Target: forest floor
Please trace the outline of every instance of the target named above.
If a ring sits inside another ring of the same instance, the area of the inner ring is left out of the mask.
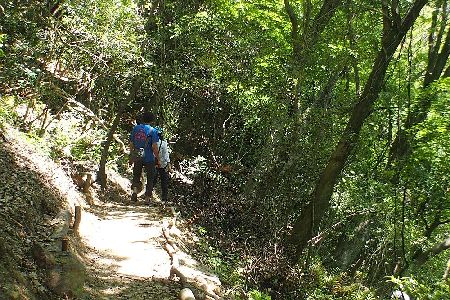
[[[4,132],[6,140],[0,143],[0,166],[3,179],[12,183],[5,183],[0,196],[0,214],[7,216],[0,224],[5,229],[0,238],[0,252],[8,252],[15,253],[15,260],[27,262],[16,266],[22,280],[15,280],[16,285],[40,274],[44,277],[51,273],[45,264],[39,264],[39,260],[30,256],[36,244],[42,245],[46,252],[55,257],[57,266],[61,261],[61,241],[63,234],[70,236],[70,255],[76,258],[82,266],[83,275],[71,274],[78,280],[82,277],[81,287],[76,287],[72,284],[67,284],[72,290],[61,288],[61,284],[51,285],[52,280],[43,278],[40,283],[24,284],[14,289],[19,292],[8,294],[7,290],[14,287],[13,280],[9,283],[3,283],[3,292],[13,298],[22,299],[21,294],[27,295],[26,287],[33,291],[57,293],[63,296],[76,295],[76,299],[178,299],[178,294],[187,281],[199,298],[209,299],[203,290],[213,283],[217,291],[221,282],[187,253],[195,246],[195,238],[182,220],[177,219],[176,237],[185,277],[183,283],[171,274],[172,261],[165,246],[167,239],[163,232],[171,222],[175,223],[174,213],[177,207],[164,205],[158,201],[154,201],[150,206],[141,199],[136,203],[129,203],[129,181],[116,173],[108,174],[109,186],[105,192],[97,187],[93,189],[91,205],[87,204],[85,195],[79,191],[69,175],[68,165],[55,163],[15,129],[9,128]],[[70,212],[69,224],[73,222],[74,206],[82,206],[81,220],[78,231],[74,232],[68,227],[55,234],[55,225],[60,224],[65,211]],[[17,234],[17,225],[12,223],[17,223],[24,227],[24,234]],[[60,265],[58,269],[61,274],[70,269]],[[44,194],[39,203],[35,199],[37,194]],[[0,261],[0,265],[8,266],[8,263]],[[24,242],[23,235],[30,236]],[[2,272],[12,271],[5,267]],[[27,225],[37,221],[36,226]],[[41,207],[47,207],[47,211],[42,211]],[[3,294],[0,288],[0,299]]]

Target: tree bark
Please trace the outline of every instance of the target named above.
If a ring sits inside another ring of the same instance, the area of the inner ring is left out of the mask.
[[[418,251],[413,257],[413,263],[417,266],[421,266],[431,258],[450,248],[450,237],[447,237],[445,240],[433,246],[432,248],[425,251]]]
[[[398,46],[418,16],[421,10],[428,1],[426,0],[416,0],[410,8],[399,26],[395,26],[391,23],[384,26],[382,40],[382,48],[378,53],[372,68],[371,73],[366,83],[363,91],[352,111],[350,118],[344,131],[339,141],[319,179],[311,196],[311,200],[303,210],[294,224],[291,236],[291,241],[295,246],[294,262],[298,260],[317,226],[328,210],[330,206],[330,201],[337,179],[343,168],[351,152],[355,147],[363,124],[366,118],[370,115],[372,107],[377,98],[382,87],[384,78],[390,61]]]
[[[75,232],[78,232],[79,227],[81,220],[81,206],[77,206],[79,205],[75,206],[75,211],[74,222],[73,227],[72,227]]]
[[[443,277],[443,280],[447,281],[449,277],[450,271],[450,258],[447,262]]]
[[[122,114],[129,103],[133,101],[136,93],[138,89],[142,83],[142,78],[138,78],[134,80],[133,85],[129,94],[126,100],[121,102],[114,120],[108,133],[105,141],[103,144],[102,153],[99,166],[99,169],[97,173],[97,180],[102,188],[103,190],[106,186],[106,165],[107,159],[109,152],[109,148],[114,137],[114,134],[118,126],[121,119]]]

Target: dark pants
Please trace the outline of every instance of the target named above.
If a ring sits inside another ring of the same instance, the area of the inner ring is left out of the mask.
[[[146,187],[145,196],[151,196],[152,194],[154,184],[153,183],[156,176],[155,162],[144,162],[143,159],[137,159],[134,161],[133,170],[132,190],[135,187],[137,187],[139,191],[143,189],[143,185],[141,181],[142,169],[144,168],[146,173],[147,179]]]
[[[155,176],[154,179],[153,185],[156,186],[158,178],[159,175],[159,177],[161,182],[162,200],[163,201],[167,201],[168,199],[168,190],[169,176],[167,171],[166,168],[156,168],[157,171]]]

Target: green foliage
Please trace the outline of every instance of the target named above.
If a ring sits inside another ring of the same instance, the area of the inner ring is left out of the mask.
[[[220,250],[210,245],[205,238],[201,238],[198,244],[200,248],[205,255],[205,262],[207,266],[213,270],[215,274],[216,274],[225,280],[229,282],[230,281],[226,279],[235,278],[234,267],[230,267],[230,265],[234,265],[238,262],[229,260],[231,259],[226,260]],[[232,282],[235,284],[238,282]]]
[[[271,300],[272,298],[270,296],[263,293],[257,290],[253,290],[249,292],[249,296],[248,300]]]
[[[377,298],[372,290],[363,284],[364,274],[357,272],[352,278],[344,272],[331,272],[327,270],[318,259],[315,259],[313,263],[309,266],[307,275],[305,273],[305,279],[307,283],[304,287],[306,290],[302,292],[306,295],[305,298],[310,300],[317,299],[334,299],[371,300],[375,300]]]
[[[399,288],[403,291],[407,292],[413,299],[430,300],[437,300],[448,299],[450,296],[450,286],[449,282],[444,280],[436,281],[432,283],[426,282],[421,281],[413,277],[403,277],[401,278],[389,277],[389,281]]]
[[[41,41],[42,34],[48,24],[45,12],[45,5],[39,5],[37,2],[34,6],[23,3],[13,3],[7,2],[1,10],[2,17],[0,19],[0,31],[2,35],[0,43],[2,49],[0,50],[4,55],[0,59],[0,75],[2,87],[13,86],[15,90],[24,89],[33,87],[32,79],[32,74],[36,74],[40,64],[38,61],[45,56]]]
[[[9,96],[1,96],[0,94],[0,123],[12,123],[17,117],[17,115],[14,110],[15,102],[15,97]]]
[[[244,288],[245,279],[242,273],[242,267],[243,263],[241,258],[238,256],[230,254],[224,254],[218,249],[211,245],[206,236],[206,229],[199,226],[198,231],[201,236],[197,244],[202,254],[202,263],[204,264],[217,275],[226,286],[230,288],[229,294],[231,295],[235,293],[239,295]]]
[[[71,27],[76,27],[81,35],[87,38],[84,47],[94,48],[92,50],[103,54],[105,59],[112,59],[111,63],[116,66],[122,64],[135,62],[139,53],[139,41],[141,37],[138,30],[142,23],[142,18],[134,12],[137,8],[133,2],[125,3],[124,1],[110,0],[100,1],[93,0],[89,1],[72,1],[70,8],[69,13],[63,20],[63,25]],[[68,54],[74,55],[77,53],[69,53]],[[81,52],[76,55],[83,55]]]
[[[78,160],[98,161],[101,155],[101,136],[91,136],[87,138],[80,139],[73,144],[71,148],[70,152],[73,157]],[[100,140],[96,139],[100,137]]]
[[[0,58],[4,57],[5,55],[3,49],[2,49],[4,45],[3,46],[3,42],[6,40],[6,34],[4,34],[0,33]]]
[[[7,2],[0,23],[0,122],[13,122],[18,120],[12,99],[39,100],[33,114],[39,114],[44,106],[50,107],[51,118],[69,99],[88,115],[93,115],[108,126],[127,95],[132,79],[138,76],[145,80],[135,102],[129,104],[131,110],[149,107],[158,114],[158,122],[178,139],[174,147],[185,156],[198,157],[194,174],[182,174],[206,185],[195,194],[203,209],[215,211],[214,225],[202,223],[200,247],[206,254],[206,263],[227,282],[244,290],[245,280],[252,281],[251,299],[271,299],[268,295],[258,291],[257,284],[265,279],[277,289],[279,281],[271,277],[285,253],[276,252],[277,246],[290,246],[287,239],[293,221],[310,199],[310,194],[342,133],[350,112],[372,69],[383,24],[379,5],[372,1],[348,1],[338,9],[316,44],[307,49],[303,58],[293,55],[291,23],[282,1],[186,1],[76,0],[63,3],[60,17],[51,16],[43,3]],[[449,226],[440,226],[428,240],[422,233],[437,218],[443,222],[449,219],[448,195],[450,142],[449,138],[448,81],[444,80],[419,94],[427,58],[427,46],[422,43],[432,19],[427,11],[411,32],[411,49],[406,50],[410,37],[396,55],[396,63],[390,66],[379,99],[361,134],[361,139],[353,156],[349,160],[334,193],[331,210],[317,233],[327,237],[316,252],[321,256],[307,270],[310,281],[300,285],[307,288],[304,299],[370,299],[374,297],[361,274],[373,274],[380,268],[389,274],[391,264],[399,257],[409,258],[416,247],[430,247],[447,233]],[[79,160],[98,160],[106,131],[93,128],[85,128],[86,118],[62,115],[62,120],[53,120],[44,138],[40,137],[38,122],[32,125],[29,138],[55,159],[69,157]],[[406,160],[398,183],[391,182],[396,170],[385,167],[393,138],[422,94],[434,102],[425,121],[411,130],[412,152]],[[321,1],[290,1],[299,18],[299,33],[316,21],[312,16],[320,10]],[[251,276],[244,278],[241,271],[247,262],[239,262],[239,251],[250,252],[259,258],[260,264]],[[419,280],[443,266],[443,257],[437,257],[419,270],[410,267]],[[227,250],[206,243],[206,237],[214,233],[213,226],[220,228],[220,239],[234,239]],[[120,147],[113,145],[109,162],[125,172],[128,166]],[[357,261],[362,263],[358,275],[352,279],[344,272]],[[217,169],[226,164],[233,171],[221,174]],[[403,203],[407,209],[401,221],[398,216]],[[124,124],[121,132],[125,137],[128,124]],[[244,250],[235,248],[244,241]]]

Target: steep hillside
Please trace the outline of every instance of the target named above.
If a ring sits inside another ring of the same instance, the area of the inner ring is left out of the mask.
[[[5,134],[5,138],[0,145],[0,248],[0,299],[54,299],[54,293],[49,289],[50,283],[46,271],[50,265],[55,265],[56,261],[48,261],[42,248],[53,248],[59,237],[53,236],[58,225],[60,213],[70,206],[68,199],[73,203],[81,200],[76,194],[74,184],[66,179],[63,170],[55,165],[52,161],[38,154],[25,139],[21,138],[19,133],[11,128]]]

